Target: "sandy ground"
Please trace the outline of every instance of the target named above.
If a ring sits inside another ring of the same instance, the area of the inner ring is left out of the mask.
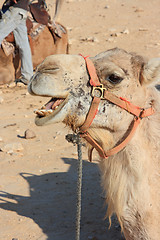
[[[76,148],[65,140],[65,135],[70,132],[66,127],[61,124],[51,125],[43,127],[37,127],[34,123],[34,115],[33,110],[44,104],[47,100],[42,98],[30,96],[27,92],[27,86],[10,88],[6,86],[0,88],[0,148],[4,149],[8,143],[12,146],[18,143],[22,149],[18,152],[11,149],[5,150],[0,152],[0,240],[75,240],[76,191],[77,171],[77,157]],[[160,6],[160,0],[86,0],[66,0],[62,7],[60,20],[68,29],[71,54],[81,54],[93,56],[102,51],[115,47],[119,47],[129,51],[136,52],[149,58],[156,57],[160,57]],[[85,148],[83,150],[83,181],[81,235],[81,240],[118,240],[122,239],[120,228],[114,216],[110,231],[108,228],[108,220],[104,220],[106,208],[104,205],[103,195],[100,183],[100,175],[97,162],[89,163],[87,160],[87,156]],[[26,129],[30,129],[36,134],[36,138],[32,139],[24,139],[24,133]],[[49,6],[53,8],[51,12],[53,15],[54,3],[50,0]],[[95,161],[97,157],[95,153],[94,157]]]

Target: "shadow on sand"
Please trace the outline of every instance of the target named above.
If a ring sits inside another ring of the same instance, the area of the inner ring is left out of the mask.
[[[39,175],[34,175],[30,173],[21,173],[20,175],[28,182],[30,193],[29,197],[18,195],[10,194],[6,192],[0,192],[0,201],[1,199],[0,207],[3,209],[13,211],[22,216],[30,218],[41,228],[46,237],[41,239],[56,240],[64,240],[68,239],[70,240],[75,239],[75,229],[76,207],[76,197],[77,175],[77,159],[63,158],[64,163],[70,165],[68,172],[57,172]],[[122,239],[119,226],[115,218],[113,220],[112,228],[108,231],[108,221],[104,219],[106,209],[104,206],[104,200],[102,197],[102,192],[100,184],[100,175],[99,170],[96,164],[83,161],[83,176],[82,199],[81,231],[81,239],[85,240],[89,239],[104,240],[102,239],[115,240]],[[14,199],[18,203],[14,203],[9,200]]]

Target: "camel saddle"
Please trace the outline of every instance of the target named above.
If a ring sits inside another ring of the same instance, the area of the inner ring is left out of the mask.
[[[51,18],[47,11],[46,10],[44,3],[33,3],[29,5],[30,7],[30,11],[34,20],[39,23],[44,25],[48,25],[48,23],[50,23]]]

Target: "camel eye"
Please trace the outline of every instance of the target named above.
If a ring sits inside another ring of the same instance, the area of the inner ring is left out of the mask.
[[[107,80],[112,83],[115,84],[116,84],[120,83],[123,79],[123,78],[117,75],[113,74],[112,74],[108,76],[107,75],[106,80]]]

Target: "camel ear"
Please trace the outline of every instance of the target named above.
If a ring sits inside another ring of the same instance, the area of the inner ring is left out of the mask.
[[[146,85],[151,84],[155,85],[160,79],[160,58],[154,58],[148,61],[148,62],[144,64],[140,77],[140,81],[142,85]]]

